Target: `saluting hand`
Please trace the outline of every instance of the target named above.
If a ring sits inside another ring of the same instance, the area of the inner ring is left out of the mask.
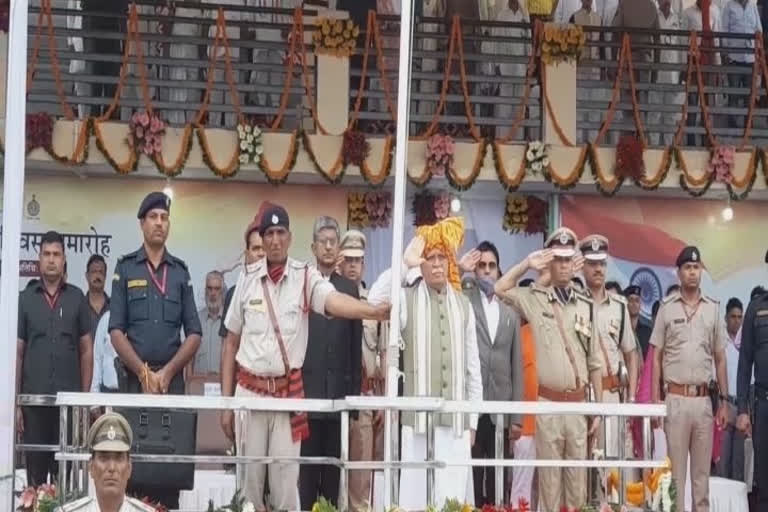
[[[546,269],[554,257],[554,252],[550,249],[542,249],[534,252],[528,255],[527,259],[528,267],[536,271],[541,272]]]
[[[415,236],[408,245],[404,254],[403,261],[408,268],[414,268],[420,266],[424,261],[423,254],[426,243],[424,239],[420,236]]]
[[[464,272],[474,272],[477,265],[481,257],[481,253],[477,249],[473,249],[462,256],[458,263],[460,269]]]
[[[580,272],[582,270],[584,263],[584,258],[583,254],[578,250],[572,258],[573,266],[573,274]]]

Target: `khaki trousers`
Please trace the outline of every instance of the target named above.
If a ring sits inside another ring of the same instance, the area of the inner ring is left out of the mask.
[[[250,456],[299,457],[302,443],[293,441],[290,422],[290,413],[249,412],[241,426],[237,421],[236,437],[238,453]],[[295,463],[271,463],[268,470],[271,510],[299,510],[298,489],[299,465]],[[257,511],[267,510],[263,499],[266,468],[265,464],[247,464],[245,471],[245,498],[253,503]],[[238,386],[234,396],[259,396]]]
[[[687,474],[687,459],[690,451],[690,459],[692,494],[692,512],[709,512],[709,483],[712,448],[713,430],[714,426],[711,401],[709,397],[685,397],[669,393],[666,398],[667,414],[664,424],[668,452],[672,465],[672,475],[677,487],[677,510],[684,511],[685,493],[685,485]]]
[[[350,430],[350,460],[357,461],[383,460],[384,442],[384,424],[380,425],[376,430],[375,437],[373,423],[374,411],[360,411],[358,420],[351,423]],[[369,470],[349,471],[349,504],[350,510],[360,512],[372,509],[371,490],[373,471]]]
[[[539,415],[536,418],[536,430],[535,441],[537,458],[544,459],[584,460],[587,456],[587,417],[571,416]],[[559,511],[562,505],[572,508],[581,508],[586,502],[587,474],[584,468],[538,468],[538,484],[539,510],[544,512]]]

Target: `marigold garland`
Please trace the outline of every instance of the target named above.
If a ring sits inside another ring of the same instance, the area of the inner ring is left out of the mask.
[[[510,176],[508,172],[501,156],[501,151],[502,145],[495,141],[492,144],[494,166],[499,180],[502,185],[507,191],[512,192],[518,189],[525,176],[525,157],[521,158],[520,164],[514,176]]]
[[[346,167],[343,162],[343,148],[340,150],[337,158],[330,168],[326,170],[322,166],[318,161],[315,153],[312,147],[310,137],[306,132],[302,131],[301,134],[302,145],[315,169],[329,184],[339,184],[345,175]]]
[[[382,184],[386,181],[390,174],[393,160],[393,154],[394,138],[389,135],[385,137],[382,161],[379,171],[375,172],[367,165],[367,160],[363,160],[362,165],[360,168],[361,173],[366,182],[373,186],[377,186]]]
[[[276,169],[272,168],[266,155],[262,155],[259,165],[260,170],[264,173],[270,183],[274,185],[282,184],[286,182],[289,174],[294,167],[298,154],[299,147],[298,140],[298,135],[297,131],[292,131],[288,152],[280,169]]]
[[[136,152],[132,150],[128,151],[129,155],[127,160],[121,163],[116,161],[106,147],[101,130],[102,121],[95,119],[91,123],[96,145],[96,146],[110,165],[120,174],[128,174],[136,171],[138,166],[138,156]]]
[[[351,19],[345,20],[321,17],[316,20],[316,29],[312,35],[316,55],[330,55],[338,57],[348,57],[355,54],[357,38],[360,34],[360,30]]]
[[[195,131],[202,151],[202,157],[204,162],[215,175],[224,178],[229,178],[234,176],[238,171],[240,167],[239,158],[239,147],[235,146],[229,159],[223,167],[218,166],[213,160],[212,153],[204,127],[198,126]]]
[[[177,157],[173,163],[169,165],[165,164],[164,158],[162,152],[155,155],[151,158],[159,172],[167,177],[174,177],[179,175],[185,167],[192,148],[192,142],[193,128],[191,124],[187,124],[184,129],[181,142],[181,148]]]
[[[570,173],[563,178],[561,178],[551,165],[543,174],[544,178],[551,183],[557,188],[563,190],[567,190],[577,185],[583,175],[589,154],[589,144],[582,147],[579,157]]]

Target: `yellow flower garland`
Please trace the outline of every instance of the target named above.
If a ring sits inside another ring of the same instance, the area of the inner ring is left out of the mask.
[[[338,57],[349,57],[355,53],[357,44],[357,39],[360,34],[360,28],[351,20],[344,20],[320,17],[316,21],[316,29],[313,34],[313,40],[316,55],[332,55]]]

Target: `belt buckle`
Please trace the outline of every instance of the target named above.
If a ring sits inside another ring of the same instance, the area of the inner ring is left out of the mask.
[[[698,386],[696,385],[690,385],[686,386],[686,396],[693,397],[697,397],[698,395]]]
[[[274,377],[269,377],[267,380],[267,392],[270,394],[275,394],[276,390],[276,381]]]

